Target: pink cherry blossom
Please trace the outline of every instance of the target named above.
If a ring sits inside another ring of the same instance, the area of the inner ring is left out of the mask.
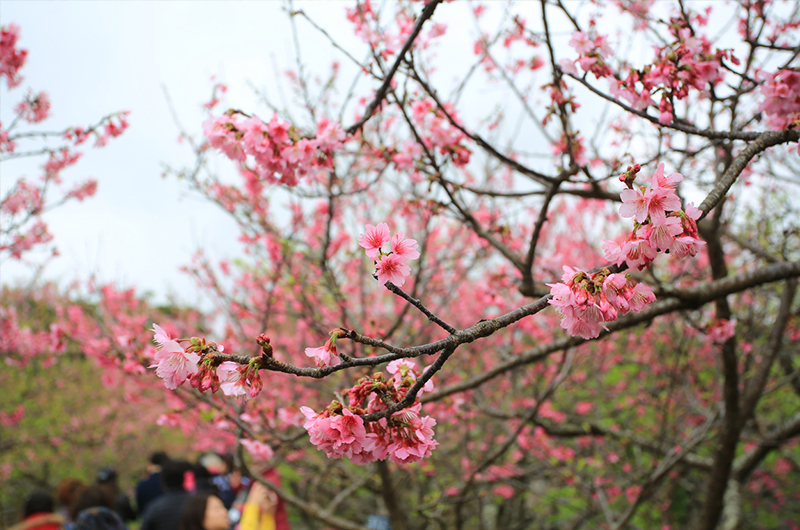
[[[249,393],[245,387],[245,381],[242,377],[241,367],[236,363],[229,361],[225,361],[218,366],[216,371],[220,381],[220,388],[225,395],[232,396],[245,396]]]
[[[640,312],[649,306],[656,298],[651,288],[645,284],[641,283],[637,283],[632,290],[627,292],[626,296],[630,305],[630,310],[633,312]]]
[[[580,336],[585,339],[589,340],[598,337],[602,329],[602,327],[599,322],[573,317],[567,317],[561,320],[561,327],[568,333],[573,336]]]
[[[669,247],[669,251],[671,255],[677,258],[681,258],[689,256],[695,256],[699,252],[701,247],[707,243],[694,237],[688,236],[679,236],[674,239]]]
[[[633,237],[626,240],[622,247],[622,252],[629,267],[640,270],[644,269],[654,260],[658,253],[656,248],[649,243],[649,235],[652,228],[648,225],[640,228],[636,233],[640,237]]]
[[[735,335],[737,321],[734,319],[729,320],[727,319],[715,319],[706,329],[706,333],[713,343],[718,344],[722,344]]]
[[[800,120],[800,71],[790,70],[781,70],[773,75],[768,75],[766,81],[760,86],[760,92],[765,98],[758,109],[766,114],[768,123],[773,129],[784,129]]]
[[[624,274],[610,274],[604,281],[602,285],[602,292],[609,304],[621,308],[625,313],[628,310],[627,301],[624,295],[624,291],[627,284],[627,279]]]
[[[554,284],[545,284],[551,287],[551,292],[552,298],[547,302],[555,307],[566,316],[572,316],[572,311],[575,301],[575,296],[571,288],[564,284],[560,283]]]
[[[634,217],[638,223],[644,223],[648,216],[656,223],[663,223],[667,212],[681,210],[680,200],[671,188],[652,188],[650,189],[638,188],[623,190],[620,195],[623,203],[619,211],[623,217]]]
[[[576,50],[580,54],[582,55],[591,51],[595,48],[595,44],[588,36],[585,32],[577,31],[572,33],[572,37],[569,42],[569,46]]]
[[[647,242],[653,247],[657,248],[663,252],[669,249],[673,242],[675,237],[682,233],[683,229],[679,219],[675,217],[664,218],[663,223],[658,223],[654,222]]]
[[[415,384],[418,376],[420,375],[417,370],[417,366],[414,361],[407,359],[399,359],[391,361],[387,367],[387,371],[395,377],[393,378],[395,387],[399,389],[403,386],[404,381],[408,380],[411,385]],[[434,391],[434,383],[430,378],[421,389],[417,395],[421,397],[425,393]]]
[[[380,254],[382,246],[390,240],[390,231],[388,226],[384,221],[376,226],[368,224],[366,226],[366,233],[359,236],[358,242],[360,246],[366,249],[367,256],[375,258]]]
[[[404,259],[399,256],[392,254],[381,258],[376,265],[376,271],[378,282],[382,285],[387,282],[391,282],[397,286],[402,286],[405,282],[405,277],[409,275],[411,270]]]
[[[346,408],[342,409],[341,414],[331,414],[326,411],[321,414],[316,414],[311,408],[303,406],[300,411],[307,417],[304,428],[308,431],[313,445],[325,452],[329,458],[339,459],[344,457],[351,458],[363,452],[365,447],[370,445],[364,425],[363,419]]]
[[[619,266],[625,261],[625,257],[622,251],[622,247],[617,243],[613,241],[607,240],[603,240],[601,244],[604,255],[606,260]]]
[[[406,464],[420,461],[430,456],[433,450],[438,444],[433,438],[434,434],[433,427],[436,425],[437,421],[429,416],[419,418],[410,435],[395,437],[393,442],[388,447],[389,457],[391,461],[399,464]]]
[[[685,178],[679,173],[672,173],[665,176],[664,171],[665,164],[660,163],[652,177],[652,189],[663,188],[675,189],[678,183]]]
[[[622,191],[620,195],[623,203],[619,210],[620,215],[627,218],[634,217],[637,222],[642,223],[646,220],[648,213],[650,198],[641,188],[635,188],[633,189],[626,189]]]
[[[354,414],[346,408],[344,408],[341,415],[334,416],[331,422],[331,426],[333,430],[337,435],[333,442],[333,447],[337,454],[349,457],[362,452],[364,443],[366,440],[366,432],[363,419],[359,416]]]
[[[154,333],[154,340],[158,345],[163,346],[163,344],[171,340],[170,336],[158,325],[154,323],[153,328],[151,329]]]
[[[337,366],[340,362],[336,348],[336,347],[332,340],[328,340],[323,347],[317,348],[306,348],[305,351],[306,356],[314,358],[317,365],[319,367]]]
[[[150,368],[156,367],[156,374],[165,381],[165,386],[169,389],[174,389],[183,384],[190,375],[196,373],[198,369],[197,364],[200,359],[198,354],[186,352],[176,341],[168,340],[159,346],[159,348],[154,357],[155,364],[150,365]]]
[[[388,364],[386,369],[390,374],[402,376],[416,368],[416,365],[414,361],[407,359],[396,359]]]
[[[398,232],[392,237],[391,244],[391,250],[394,255],[399,257],[404,260],[417,259],[420,257],[420,253],[416,249],[418,245],[417,241],[413,239],[406,239],[403,232]]]
[[[680,200],[671,188],[651,188],[649,191],[648,214],[653,224],[663,224],[668,212],[677,211],[681,210],[681,205]]]
[[[303,426],[309,434],[311,443],[327,453],[331,445],[330,441],[334,436],[331,432],[329,415],[326,410],[323,414],[317,414],[310,408],[306,406],[301,406],[300,410],[306,418]]]
[[[23,119],[31,123],[37,123],[46,119],[49,115],[51,105],[48,95],[43,91],[38,94],[30,94],[26,96],[24,100],[17,105],[13,110]]]
[[[0,78],[5,77],[10,89],[20,84],[23,78],[18,73],[20,69],[25,63],[28,51],[23,49],[16,49],[16,44],[19,37],[20,26],[12,23],[6,27],[0,28]]]
[[[274,455],[273,449],[268,445],[256,440],[246,439],[242,439],[240,442],[256,460],[263,461],[271,461]]]
[[[702,215],[702,211],[696,207],[695,207],[694,203],[690,202],[687,206],[685,212],[688,217],[695,221],[697,221]]]
[[[575,66],[574,61],[567,59],[561,59],[558,63],[562,71],[567,74],[571,75],[578,78],[578,72]]]

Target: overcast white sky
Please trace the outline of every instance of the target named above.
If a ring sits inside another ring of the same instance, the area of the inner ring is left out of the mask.
[[[17,23],[21,28],[20,46],[29,51],[22,85],[8,93],[3,86],[2,122],[9,123],[10,110],[29,88],[48,91],[52,104],[52,118],[41,124],[43,130],[58,130],[73,125],[88,125],[111,111],[130,110],[130,129],[101,149],[86,149],[84,158],[64,175],[73,179],[91,176],[99,180],[98,194],[83,203],[71,203],[45,216],[62,255],[47,267],[46,276],[64,281],[96,274],[100,280],[152,291],[161,297],[172,291],[192,300],[193,283],[177,270],[200,245],[219,258],[236,255],[236,227],[217,208],[186,192],[184,186],[172,179],[161,179],[163,162],[177,167],[192,161],[188,147],[177,144],[178,130],[169,113],[161,85],[167,88],[183,124],[191,132],[198,133],[204,116],[199,105],[210,98],[212,74],[230,86],[229,97],[239,108],[256,109],[256,99],[248,83],[267,89],[277,98],[273,72],[293,66],[294,52],[288,20],[277,2],[36,2],[3,0],[0,6],[0,24]],[[344,2],[299,4],[347,42],[355,44],[344,16]],[[3,162],[0,190],[4,193],[21,174],[36,179],[38,166],[27,162]],[[314,53],[305,57],[312,67],[327,68],[336,54],[311,31],[303,32]],[[15,262],[2,263],[2,283],[28,278],[30,271]]]

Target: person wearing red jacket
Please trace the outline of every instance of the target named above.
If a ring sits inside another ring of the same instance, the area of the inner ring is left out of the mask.
[[[64,517],[60,514],[54,513],[55,507],[55,500],[52,495],[44,491],[36,491],[29,496],[24,504],[23,520],[19,523],[11,527],[9,530],[63,530],[64,526]]]

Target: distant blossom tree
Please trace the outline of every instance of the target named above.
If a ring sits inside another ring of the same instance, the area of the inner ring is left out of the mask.
[[[83,153],[74,149],[93,138],[95,147],[102,147],[113,137],[121,135],[128,126],[126,111],[109,114],[93,125],[70,127],[60,132],[42,131],[31,126],[45,122],[50,115],[51,103],[48,95],[45,91],[35,92],[29,89],[19,102],[13,106],[14,119],[6,127],[0,122],[0,162],[27,157],[45,158],[40,178],[34,181],[23,178],[17,179],[14,186],[0,199],[0,217],[2,224],[0,231],[0,258],[20,260],[27,250],[50,243],[52,236],[41,216],[44,212],[72,199],[82,201],[96,192],[97,182],[93,179],[87,179],[66,190],[62,185],[62,171],[76,163]],[[17,46],[20,29],[15,23],[0,28],[0,83],[5,80],[8,93],[3,99],[10,102],[10,92],[24,81],[20,73],[27,58],[27,51]]]
[[[129,374],[146,372],[138,360],[139,352],[129,352],[128,348],[143,349],[150,340],[135,330],[147,327],[156,309],[134,295],[133,289],[120,292],[107,286],[95,286],[96,304],[72,303],[72,292],[64,292],[49,284],[28,288],[3,286],[0,301],[0,359],[4,368],[0,380],[3,397],[0,406],[0,527],[15,523],[28,485],[54,487],[58,472],[81,473],[87,479],[93,478],[100,458],[113,458],[120,471],[139,468],[147,454],[143,441],[158,439],[156,422],[165,404],[164,394],[143,379],[130,378]],[[0,270],[11,260],[22,262],[33,269],[42,265],[37,250],[44,250],[45,257],[58,254],[43,214],[71,200],[82,201],[96,193],[97,181],[84,178],[69,186],[62,172],[78,163],[84,146],[101,147],[127,129],[127,111],[111,113],[89,126],[70,127],[58,132],[42,128],[50,117],[51,103],[46,92],[29,91],[14,102],[14,93],[24,80],[22,76],[28,53],[17,44],[22,30],[13,23],[0,28],[0,83],[5,91],[0,101],[13,117],[9,123],[0,123],[0,160],[5,193],[0,200]],[[35,180],[23,177],[15,179],[7,162],[24,157],[41,162],[41,172]],[[100,373],[105,388],[83,392],[76,385]],[[202,325],[195,312],[179,311],[192,328]],[[101,370],[79,360],[88,356]]]

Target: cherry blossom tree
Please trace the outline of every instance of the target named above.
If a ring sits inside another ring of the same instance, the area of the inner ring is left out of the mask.
[[[243,257],[216,263],[200,252],[186,270],[216,302],[217,330],[210,334],[178,316],[146,318],[154,342],[144,347],[142,311],[130,322],[113,310],[95,322],[114,345],[109,368],[142,372],[183,405],[164,410],[159,422],[179,427],[204,425],[197,447],[224,449],[236,441],[241,461],[255,472],[273,466],[283,473],[283,485],[267,482],[310,525],[363,529],[367,514],[386,510],[394,528],[798,528],[800,455],[797,277],[800,273],[797,189],[800,106],[800,11],[795,4],[745,0],[733,4],[637,1],[577,4],[550,0],[503,6],[434,1],[375,5],[367,0],[347,9],[347,18],[364,47],[354,51],[335,40],[323,21],[289,3],[286,12],[297,33],[297,68],[286,74],[296,100],[283,107],[264,97],[266,110],[242,110],[215,84],[201,136],[181,133],[196,155],[196,165],[169,172],[228,212],[240,226]],[[468,18],[475,24],[471,54],[455,49],[461,68],[450,82],[436,58],[449,52],[447,22]],[[343,57],[326,75],[309,73],[302,61],[304,30],[321,34]],[[91,344],[91,331],[70,333],[77,345]],[[217,159],[230,159],[230,171],[213,171]],[[69,322],[82,322],[78,307]]]
[[[53,239],[42,217],[43,213],[70,200],[82,201],[96,192],[97,182],[91,178],[74,183],[70,188],[65,185],[62,173],[65,169],[76,164],[83,154],[77,148],[94,139],[94,147],[102,147],[112,138],[121,135],[128,126],[125,111],[108,114],[92,125],[69,127],[61,131],[41,130],[39,124],[45,122],[51,113],[51,101],[45,91],[36,92],[29,89],[13,107],[13,118],[9,124],[0,124],[0,162],[25,158],[43,159],[40,177],[32,181],[24,177],[16,179],[0,200],[0,217],[2,224],[0,231],[0,259],[22,260],[24,254],[32,249],[45,246]],[[0,29],[0,82],[5,81],[7,93],[3,98],[4,103],[11,103],[12,93],[23,81],[21,72],[27,58],[28,51],[17,46],[21,28],[13,23]],[[49,251],[56,253],[54,246]]]

